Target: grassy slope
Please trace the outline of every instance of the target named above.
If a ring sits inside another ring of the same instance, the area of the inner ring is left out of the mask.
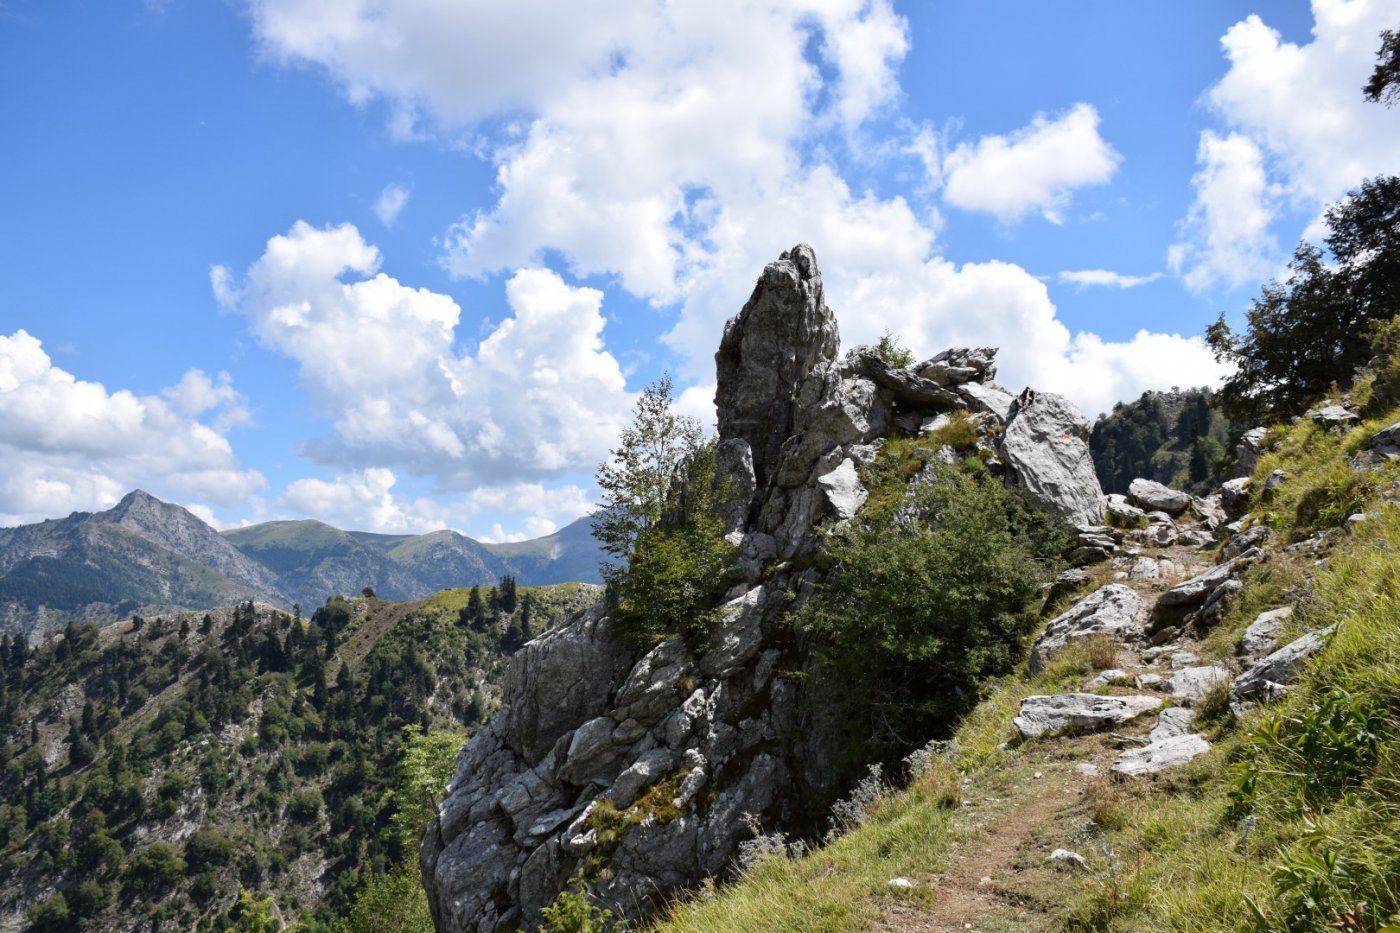
[[[1037,679],[1021,675],[1000,682],[958,731],[955,754],[877,805],[866,822],[828,846],[800,858],[765,858],[738,883],[678,905],[658,924],[661,929],[712,931],[739,929],[942,929],[961,899],[977,929],[1257,930],[1380,929],[1400,907],[1400,583],[1400,510],[1381,502],[1400,470],[1354,473],[1343,462],[1378,429],[1400,420],[1397,408],[1344,434],[1330,435],[1305,422],[1272,435],[1279,448],[1260,462],[1255,487],[1274,469],[1286,469],[1292,477],[1253,513],[1277,533],[1269,561],[1247,574],[1246,587],[1221,625],[1197,646],[1208,658],[1229,658],[1244,627],[1263,609],[1300,599],[1290,632],[1336,624],[1338,634],[1279,706],[1235,719],[1220,711],[1197,722],[1215,742],[1211,753],[1152,782],[1072,781],[1071,761],[1106,760],[1114,751],[1103,735],[1005,746],[1021,697],[1074,687],[1108,659],[1065,655]],[[1332,732],[1302,727],[1309,713],[1341,689],[1355,698],[1345,709],[1370,710],[1374,755],[1354,751],[1345,721]],[[1310,764],[1297,748],[1309,736],[1344,760],[1361,762],[1357,779],[1332,792],[1307,790],[1328,775],[1326,765]],[[1046,867],[1043,853],[1051,844],[1075,848],[1089,858],[1088,871],[1070,872]],[[1230,797],[1248,760],[1255,762],[1256,790],[1243,808]],[[978,851],[1010,837],[999,865],[978,861]],[[1352,512],[1364,510],[1374,516],[1349,535],[1336,529]],[[899,875],[916,881],[906,893],[888,886]],[[997,906],[977,893],[981,887],[1000,888]],[[1284,552],[1283,545],[1300,540],[1305,546]]]

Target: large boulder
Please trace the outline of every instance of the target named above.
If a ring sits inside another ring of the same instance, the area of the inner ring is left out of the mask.
[[[1022,701],[1019,714],[1012,721],[1023,739],[1066,731],[1089,731],[1123,723],[1160,707],[1162,699],[1148,695],[1112,697],[1083,693],[1073,693],[1047,696],[1029,696]]]
[[[1161,511],[1173,516],[1179,515],[1192,506],[1192,498],[1189,494],[1175,490],[1150,479],[1139,478],[1133,480],[1129,487],[1128,496],[1139,506],[1148,511]]]
[[[1109,584],[1095,591],[1049,622],[1032,649],[1029,663],[1031,672],[1038,673],[1052,657],[1074,640],[1097,635],[1106,635],[1121,641],[1133,640],[1141,637],[1147,607],[1134,589],[1121,584]]]
[[[1295,681],[1306,660],[1324,649],[1336,627],[1328,628],[1306,634],[1258,661],[1234,681],[1231,690],[1231,702],[1237,706],[1256,699],[1276,696]]]
[[[1191,733],[1162,738],[1142,747],[1123,752],[1109,770],[1118,777],[1131,778],[1154,774],[1163,770],[1180,766],[1209,751],[1211,745],[1199,734]]]
[[[1015,400],[1003,434],[1002,447],[1011,478],[1040,506],[1063,517],[1074,525],[1099,525],[1104,519],[1105,499],[1094,468],[1089,449],[1090,425],[1078,408],[1063,396],[1027,388]]]

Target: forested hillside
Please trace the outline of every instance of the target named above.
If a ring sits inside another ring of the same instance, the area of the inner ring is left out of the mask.
[[[507,576],[498,586],[445,591],[427,600],[393,604],[372,595],[333,598],[307,618],[245,603],[205,614],[133,619],[108,627],[74,624],[34,649],[18,638],[0,640],[0,715],[4,724],[0,796],[0,922],[40,930],[182,928],[255,928],[259,916],[300,922],[303,929],[385,930],[390,915],[423,917],[424,901],[409,866],[434,795],[440,792],[456,750],[499,700],[498,687],[507,655],[561,613],[595,597],[589,587],[522,588]]]
[[[1228,460],[1232,426],[1212,405],[1212,394],[1206,389],[1173,390],[1165,392],[1148,391],[1135,401],[1116,403],[1111,413],[1099,416],[1093,427],[1090,443],[1095,468],[1105,492],[1125,494],[1132,479],[1143,477],[1178,488],[1203,492],[1218,483]]]

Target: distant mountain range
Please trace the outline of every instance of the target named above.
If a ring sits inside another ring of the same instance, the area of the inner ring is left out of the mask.
[[[66,518],[0,530],[0,632],[31,631],[60,627],[71,621],[109,622],[136,613],[152,614],[179,609],[200,610],[249,598],[286,608],[297,602],[308,612],[334,594],[358,594],[365,586],[389,600],[414,599],[445,588],[494,583],[508,573],[521,585],[598,581],[599,550],[586,517],[544,538],[509,544],[487,544],[446,529],[421,535],[389,535],[344,531],[314,520],[269,522],[219,533],[189,511],[136,490],[106,512],[74,513]]]

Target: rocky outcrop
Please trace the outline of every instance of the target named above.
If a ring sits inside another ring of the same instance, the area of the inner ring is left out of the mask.
[[[1141,636],[1147,609],[1140,596],[1130,587],[1119,584],[1110,584],[1097,590],[1051,621],[1033,647],[1030,658],[1030,669],[1033,674],[1040,671],[1050,659],[1074,640],[1097,635],[1109,636],[1119,640],[1131,641]]]
[[[1130,778],[1154,774],[1160,771],[1178,767],[1209,751],[1211,745],[1199,734],[1192,733],[1160,739],[1140,748],[1131,749],[1122,753],[1110,768],[1111,773],[1119,777]]]
[[[1261,659],[1234,681],[1230,693],[1232,705],[1239,705],[1247,701],[1258,699],[1272,699],[1282,694],[1287,686],[1293,683],[1307,658],[1324,650],[1336,628],[1330,627],[1318,631],[1308,633]]]
[[[1063,398],[1028,391],[1015,400],[993,384],[995,349],[953,349],[908,369],[891,365],[867,346],[837,357],[837,321],[826,306],[814,252],[801,244],[766,266],[744,308],[727,323],[717,357],[717,471],[727,479],[726,530],[738,553],[701,654],[672,637],[639,656],[615,636],[602,604],[531,642],[512,660],[505,688],[506,707],[468,743],[422,848],[420,864],[437,928],[451,931],[533,928],[546,907],[585,864],[608,868],[588,875],[589,895],[624,918],[638,918],[678,891],[722,873],[757,821],[769,832],[812,832],[811,818],[841,791],[837,769],[847,727],[805,677],[815,662],[786,619],[818,582],[813,561],[796,559],[818,547],[817,523],[852,520],[868,497],[861,478],[895,425],[912,434],[941,415],[965,413],[988,468],[1000,462],[996,428],[1004,418],[1018,481],[1046,508],[1071,517],[1102,519],[1102,496],[1087,455],[1087,421]],[[1116,530],[1086,529],[1092,540],[1116,548]],[[929,461],[956,456],[947,448],[930,452]]]
[[[718,380],[716,399],[719,435],[746,441],[750,448],[755,479],[761,488],[770,482],[778,462],[782,443],[793,434],[797,391],[816,366],[834,359],[840,339],[835,319],[825,304],[821,276],[812,247],[802,243],[765,267],[747,304],[727,325],[716,358]]]
[[[1162,704],[1160,698],[1149,696],[1109,697],[1083,693],[1073,693],[1048,696],[1030,696],[1022,701],[1019,714],[1012,723],[1024,739],[1066,731],[1088,731],[1123,723],[1156,709]]]
[[[1137,505],[1147,511],[1161,511],[1173,516],[1179,515],[1191,506],[1192,498],[1189,494],[1172,489],[1162,484],[1149,479],[1139,478],[1133,480],[1129,487],[1128,497]]]
[[[1012,478],[1039,505],[1061,516],[1074,525],[1099,525],[1104,518],[1105,500],[1094,469],[1089,448],[1090,425],[1081,412],[1063,396],[1025,389],[1012,405],[1002,441],[1002,449]]]
[[[1267,429],[1263,427],[1255,427],[1245,432],[1241,438],[1235,449],[1235,475],[1239,477],[1246,477],[1252,475],[1264,450],[1263,446],[1267,433]]]

